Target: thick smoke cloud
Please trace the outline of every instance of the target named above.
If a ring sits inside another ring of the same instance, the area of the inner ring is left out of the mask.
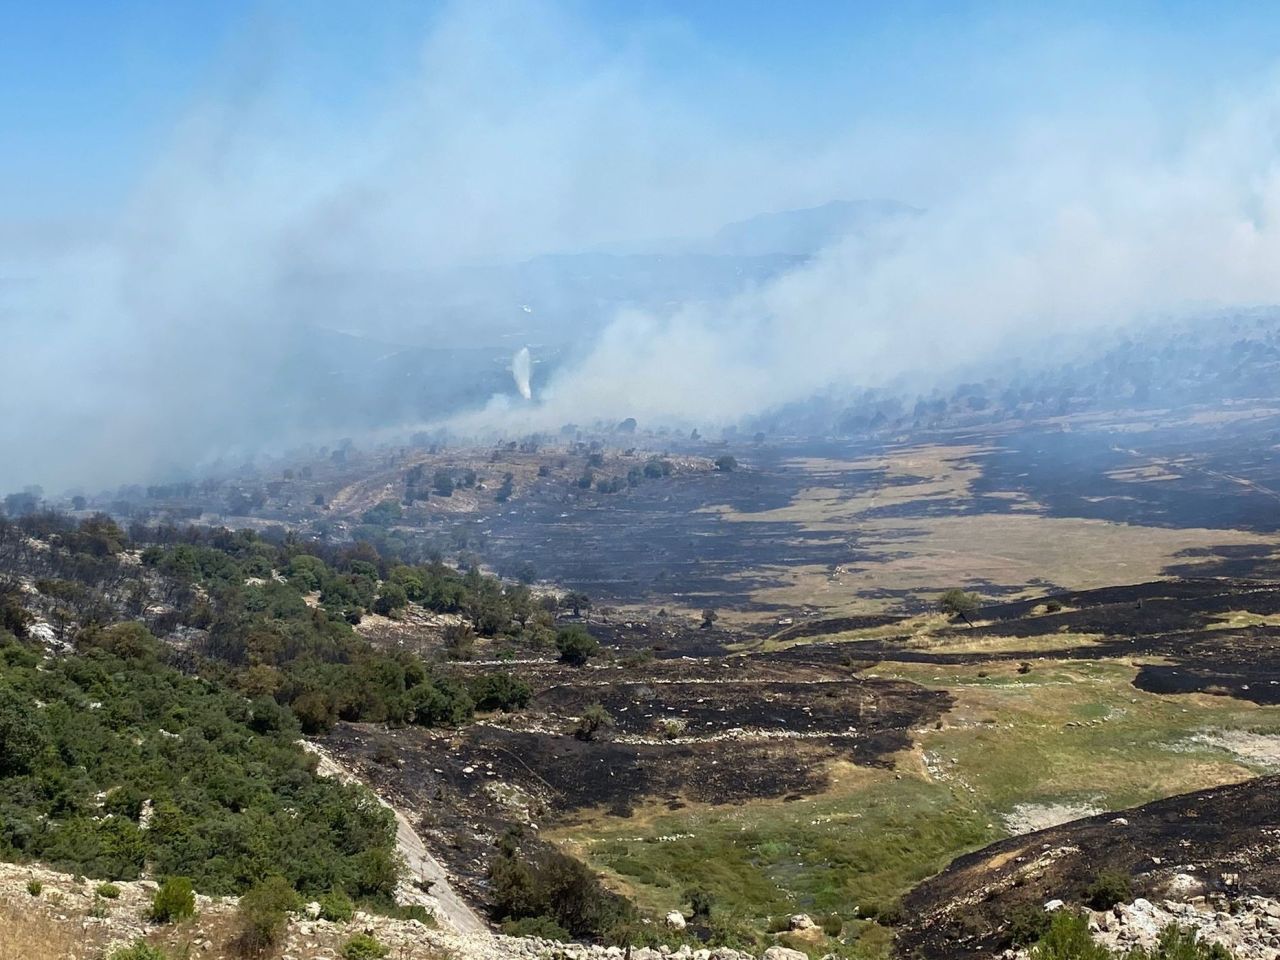
[[[682,305],[665,315],[630,312],[616,317],[587,357],[548,385],[542,416],[530,415],[524,426],[551,425],[587,411],[606,418],[635,416],[649,422],[726,423],[812,394],[830,385],[883,386],[908,375],[926,379],[986,359],[997,370],[1003,357],[1043,355],[1068,338],[1074,342],[1114,332],[1127,324],[1280,301],[1280,100],[1268,93],[1210,116],[1168,150],[1150,141],[1088,141],[1098,132],[1074,126],[1056,138],[1025,145],[1004,165],[977,172],[963,190],[871,244],[857,238],[827,249],[814,262],[725,303]]]
[[[320,363],[306,351],[317,329],[422,346],[512,348],[468,316],[443,311],[418,282],[538,255],[600,248],[661,252],[737,218],[844,198],[891,196],[926,209],[926,214],[835,244],[808,263],[729,297],[581,318],[570,356],[528,405],[501,401],[448,423],[461,432],[520,431],[600,418],[724,424],[833,384],[874,385],[909,375],[925,378],[1047,336],[1108,330],[1132,320],[1207,306],[1280,301],[1276,98],[1265,77],[1187,112],[1116,97],[1085,109],[1029,105],[1020,115],[962,127],[833,113],[819,137],[743,129],[666,87],[655,51],[698,57],[696,40],[662,34],[609,45],[555,6],[529,3],[448,7],[423,39],[420,69],[346,115],[293,95],[288,48],[235,52],[225,68],[235,83],[213,82],[145,172],[117,219],[33,245],[21,224],[0,224],[0,308],[7,373],[0,381],[0,486],[102,487],[332,435],[312,415],[343,355]],[[407,429],[443,419],[426,408],[398,416]],[[349,422],[334,409],[333,430]]]

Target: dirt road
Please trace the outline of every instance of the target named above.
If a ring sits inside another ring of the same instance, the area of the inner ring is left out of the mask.
[[[491,932],[487,924],[454,890],[444,867],[429,851],[406,814],[375,793],[380,802],[394,813],[396,820],[396,847],[406,863],[409,880],[401,883],[396,897],[406,903],[418,903],[429,908],[443,926],[459,934],[487,935]],[[319,757],[318,774],[333,777],[345,783],[363,781],[318,745],[308,741],[302,741],[303,748]],[[429,886],[430,893],[424,892],[415,881],[425,881],[422,886]]]

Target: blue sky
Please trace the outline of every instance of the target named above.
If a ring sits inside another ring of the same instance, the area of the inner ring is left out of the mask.
[[[1118,97],[1189,104],[1238,78],[1268,71],[1280,43],[1280,13],[1274,5],[902,3],[622,0],[559,4],[589,58],[624,56],[641,65],[648,83],[727,129],[818,144],[853,121],[921,130],[1000,125],[1043,110],[1104,108]],[[123,201],[194,102],[236,96],[239,88],[268,76],[280,104],[305,103],[337,123],[371,109],[420,70],[423,40],[443,10],[431,2],[319,0],[292,2],[152,2],[148,0],[3,0],[0,4],[0,217],[12,220],[107,216]]]

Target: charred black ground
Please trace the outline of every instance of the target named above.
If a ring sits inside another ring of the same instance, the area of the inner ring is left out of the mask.
[[[897,934],[895,950],[901,957],[952,960],[993,956],[1009,944],[1009,920],[1021,905],[1040,909],[1048,899],[1080,900],[1100,872],[1115,871],[1132,878],[1134,895],[1157,900],[1167,896],[1175,873],[1195,876],[1200,892],[1279,896],[1280,884],[1280,777],[1263,777],[1244,783],[1183,795],[1002,841],[956,860],[945,871],[913,890],[903,901],[905,922]]]

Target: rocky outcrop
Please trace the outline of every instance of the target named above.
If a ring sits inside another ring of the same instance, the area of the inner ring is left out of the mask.
[[[1161,932],[1172,924],[1194,932],[1199,941],[1223,945],[1235,960],[1277,960],[1280,956],[1280,902],[1269,898],[1247,897],[1231,900],[1216,897],[1209,900],[1201,897],[1192,902],[1163,901],[1157,904],[1141,897],[1108,911],[1090,914],[1090,927],[1097,941],[1122,954],[1135,947],[1148,948],[1155,944]]]

